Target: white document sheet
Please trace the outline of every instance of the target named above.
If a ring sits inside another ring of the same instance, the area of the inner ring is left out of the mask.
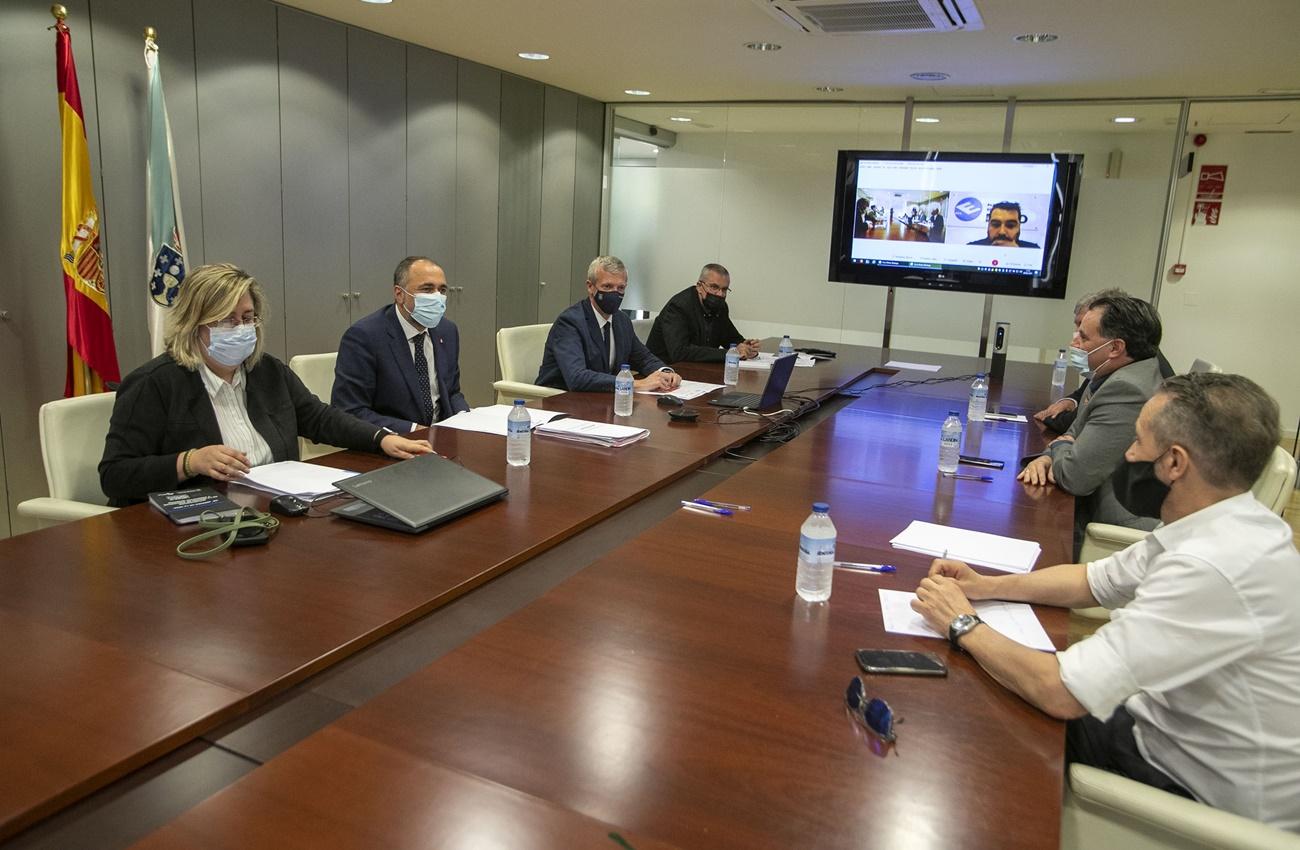
[[[690,400],[704,395],[717,389],[722,389],[724,385],[711,383],[683,380],[676,390],[653,391],[647,390],[638,390],[636,394],[642,394],[654,396],[672,395],[683,400]]]
[[[1007,637],[1032,649],[1055,652],[1053,644],[1028,604],[993,600],[971,602],[979,616],[992,628]],[[878,589],[884,627],[887,632],[946,639],[927,624],[922,616],[910,607],[916,595],[909,592]]]
[[[740,360],[739,367],[743,370],[765,371],[770,369],[777,356],[775,353],[760,352],[756,357],[746,360]],[[817,363],[812,356],[804,353],[796,353],[796,367],[814,367]]]
[[[354,476],[355,472],[297,461],[282,461],[252,468],[238,483],[273,494],[293,494],[309,500],[338,491],[333,482]]]
[[[942,367],[937,365],[892,360],[883,365],[887,368],[894,368],[902,370],[911,370],[931,372],[936,372],[940,371]]]
[[[985,420],[1013,422],[1018,423],[1028,423],[1028,418],[1022,414],[985,413]]]
[[[460,430],[466,430],[503,436],[507,436],[507,421],[512,405],[498,404],[460,412],[442,422],[436,423],[435,427],[442,427]],[[525,408],[528,411],[534,430],[538,425],[568,414],[558,411],[550,411]]]
[[[611,447],[621,447],[648,437],[650,433],[648,429],[576,419],[567,418],[537,426],[535,433],[579,442]]]
[[[1041,553],[1041,547],[1035,542],[914,520],[907,528],[890,541],[894,547],[937,557],[946,557],[975,565],[984,566],[1008,572],[1025,573],[1030,571]]]

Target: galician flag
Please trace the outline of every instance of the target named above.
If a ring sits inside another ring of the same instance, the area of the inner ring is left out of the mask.
[[[144,56],[148,74],[149,137],[147,171],[147,217],[149,285],[149,299],[146,305],[152,355],[162,354],[166,315],[178,295],[186,274],[186,253],[172,138],[165,104],[157,45],[153,37],[146,35]]]
[[[67,373],[64,396],[69,397],[104,391],[106,383],[121,380],[112,331],[101,243],[101,221],[93,191],[83,112],[68,27],[64,22],[66,11],[56,5],[56,68],[62,141],[62,220],[60,248],[63,281],[67,306]]]

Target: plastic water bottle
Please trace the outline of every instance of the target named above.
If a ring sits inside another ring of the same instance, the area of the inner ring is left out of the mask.
[[[810,602],[826,601],[831,596],[836,537],[836,530],[829,516],[829,505],[823,502],[817,502],[812,505],[813,511],[801,526],[799,551],[797,563],[796,591],[799,596]]]
[[[728,349],[725,356],[724,379],[724,384],[728,386],[734,386],[738,383],[740,358],[737,345],[733,344]]]
[[[529,466],[531,455],[531,419],[523,399],[516,399],[507,419],[507,427],[506,450],[508,464],[512,466]]]
[[[794,352],[793,345],[789,335],[787,334],[783,336],[783,337],[778,347],[778,356],[783,356],[791,354]]]
[[[628,364],[622,364],[615,381],[615,392],[614,413],[618,416],[631,416],[633,409],[633,403],[634,381],[632,373]]]
[[[987,406],[988,384],[985,373],[977,373],[975,380],[972,383],[970,389],[967,418],[969,422],[980,422],[984,420]]]
[[[962,424],[957,411],[950,411],[942,426],[938,468],[940,472],[948,472],[955,473],[958,467],[962,435]]]
[[[1065,347],[1058,351],[1058,356],[1054,363],[1052,375],[1052,386],[1058,388],[1063,388],[1066,380],[1069,361]]]

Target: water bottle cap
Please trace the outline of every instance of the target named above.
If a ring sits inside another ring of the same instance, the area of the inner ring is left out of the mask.
[[[983,372],[979,372],[975,374],[977,379],[986,377],[986,373]]]
[[[630,370],[630,368],[629,364],[625,363],[620,366],[622,371],[626,371]]]
[[[1063,355],[1067,352],[1065,348],[1060,348],[1059,350],[1058,348],[1058,353]]]
[[[814,502],[812,506],[814,513],[829,513],[829,507],[828,503],[822,502]]]
[[[951,417],[959,417],[959,412],[955,410],[951,410],[949,411],[948,412],[948,416]]]
[[[515,399],[513,403],[515,407],[516,406],[525,406],[525,400],[521,399]]]

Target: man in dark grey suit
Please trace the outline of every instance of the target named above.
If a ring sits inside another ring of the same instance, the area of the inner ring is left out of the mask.
[[[1085,312],[1076,331],[1073,345],[1087,352],[1092,377],[1081,398],[1075,420],[1064,435],[1051,443],[1044,454],[1029,459],[1018,477],[1028,485],[1043,486],[1053,484],[1076,496],[1075,521],[1075,549],[1077,553],[1086,523],[1096,521],[1149,530],[1157,524],[1154,520],[1138,517],[1121,507],[1109,480],[1134,438],[1136,419],[1145,402],[1153,396],[1163,380],[1156,352],[1162,329],[1157,311],[1144,301],[1123,295],[1097,298]]]

